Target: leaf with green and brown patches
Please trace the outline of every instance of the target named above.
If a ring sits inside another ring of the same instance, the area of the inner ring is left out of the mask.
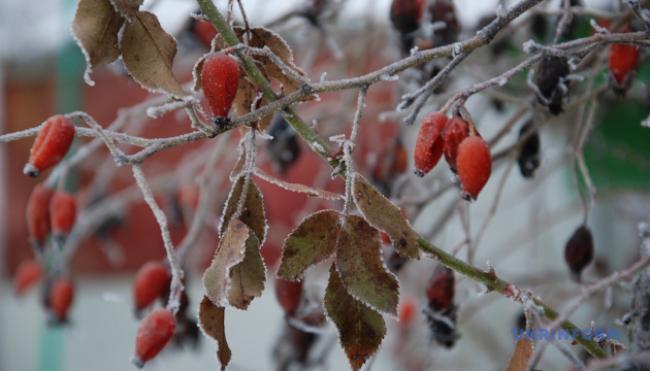
[[[120,54],[120,50],[118,42],[118,33],[124,21],[123,17],[115,11],[109,0],[79,0],[72,25],[72,31],[79,46],[82,50],[86,60],[86,68],[84,74],[84,78],[89,85],[95,85],[90,76],[94,67],[111,63],[118,58]]]
[[[355,173],[352,192],[355,203],[365,218],[371,225],[380,230],[384,230],[391,238],[395,250],[401,255],[417,259],[421,256],[418,241],[418,235],[413,229],[410,224],[404,217],[398,207],[391,202],[366,181],[361,175]]]
[[[278,276],[284,279],[293,281],[300,279],[306,269],[326,259],[334,253],[336,248],[336,243],[340,229],[339,221],[340,213],[334,210],[323,210],[312,214],[303,220],[300,224],[287,238],[284,243],[280,266],[278,270]]]
[[[259,244],[258,240],[248,226],[236,218],[228,226],[220,241],[210,266],[206,269],[203,275],[203,284],[206,292],[206,296],[217,306],[225,306],[231,279],[231,272],[235,266],[244,261],[249,244]]]
[[[341,228],[337,242],[335,266],[345,287],[351,295],[379,311],[396,315],[399,298],[399,285],[395,276],[386,269],[381,256],[381,245],[379,232],[365,221],[361,216],[347,216],[345,222]]]
[[[345,288],[336,270],[332,267],[330,271],[329,280],[325,295],[325,306],[328,317],[333,321],[338,330],[341,344],[353,369],[358,371],[364,364],[378,349],[382,342],[386,332],[385,324],[381,315],[350,295]]]
[[[115,10],[128,19],[130,19],[135,16],[138,11],[144,0],[110,0],[110,2],[113,6]]]
[[[248,190],[239,219],[253,230],[259,241],[260,245],[264,244],[267,230],[267,222],[263,202],[263,197],[257,186],[251,179],[248,183]],[[225,205],[219,228],[220,234],[225,231],[232,216],[236,212],[238,203],[242,196],[242,190],[245,183],[245,176],[240,176],[235,182],[232,187]]]
[[[225,308],[214,305],[208,297],[204,296],[199,307],[199,325],[205,334],[217,341],[218,347],[217,355],[221,366],[221,371],[225,370],[231,359],[231,351],[228,344],[225,332]]]
[[[228,300],[231,305],[239,309],[246,310],[249,305],[255,297],[261,296],[264,288],[266,273],[266,269],[261,256],[259,240],[255,236],[251,236],[246,242],[246,247],[244,260],[232,268],[230,272],[230,287],[228,293]]]
[[[168,93],[178,98],[188,95],[174,76],[172,69],[173,61],[177,51],[175,39],[163,30],[155,14],[137,11],[125,25],[121,42],[122,55],[125,67],[134,80],[143,87],[151,91]]]

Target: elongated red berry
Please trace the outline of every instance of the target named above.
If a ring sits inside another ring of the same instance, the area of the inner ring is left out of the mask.
[[[417,303],[412,297],[407,297],[401,302],[399,309],[399,320],[400,324],[403,328],[410,327],[414,320],[417,313]]]
[[[584,268],[592,261],[594,253],[593,240],[592,234],[590,230],[587,226],[583,225],[576,229],[565,245],[565,260],[572,274],[578,279]]]
[[[50,202],[50,213],[52,232],[58,237],[64,237],[68,235],[74,226],[76,219],[76,199],[70,194],[64,191],[56,191],[53,196]]]
[[[169,342],[174,334],[176,327],[176,320],[171,312],[166,309],[160,308],[153,311],[142,320],[139,326],[136,339],[136,345],[135,354],[132,361],[137,367],[142,368],[144,364],[156,356]]]
[[[275,282],[275,291],[277,299],[284,311],[288,316],[293,315],[298,308],[302,297],[303,286],[302,281],[293,282],[277,278]]]
[[[71,145],[75,135],[75,127],[69,119],[61,115],[57,115],[48,119],[40,130],[31,149],[29,161],[25,166],[23,170],[24,174],[32,177],[36,177],[41,173],[58,164],[68,151]]]
[[[222,52],[213,54],[206,58],[203,65],[201,75],[202,87],[206,98],[214,116],[218,118],[226,118],[234,100],[237,92],[240,75],[238,63],[232,58]]]
[[[616,90],[623,93],[627,88],[631,81],[631,76],[638,66],[640,50],[638,46],[629,44],[612,44],[610,47],[610,51],[608,63],[610,73],[614,81]],[[629,28],[624,31],[629,32]]]
[[[410,33],[418,29],[423,14],[425,2],[422,0],[393,0],[390,10],[390,19],[396,30],[404,34]]]
[[[408,155],[405,147],[401,140],[397,140],[393,148],[393,152],[391,157],[392,161],[390,169],[391,175],[395,175],[402,174],[407,170],[408,164]]]
[[[41,279],[42,274],[42,270],[41,266],[39,262],[35,260],[27,260],[22,262],[21,262],[17,269],[14,279],[14,291],[17,296],[21,296],[25,294],[29,289]]]
[[[137,271],[133,284],[133,300],[136,311],[141,311],[153,303],[168,290],[171,280],[171,276],[167,267],[162,262],[147,262]]]
[[[49,208],[51,199],[54,191],[46,186],[39,183],[33,190],[31,194],[28,202],[26,215],[29,234],[32,241],[38,248],[42,248],[44,246],[51,229],[50,220],[50,213]]]
[[[56,278],[51,286],[48,298],[49,308],[54,318],[54,320],[60,323],[67,321],[68,311],[74,299],[74,286],[71,280],[67,278]]]
[[[458,116],[456,116],[450,119],[442,135],[444,142],[444,151],[445,158],[452,171],[456,172],[457,168],[456,161],[459,144],[469,135],[469,124],[465,120]]]
[[[212,23],[202,19],[199,19],[194,21],[192,25],[192,30],[195,36],[206,48],[210,48],[212,40],[217,36],[218,32]]]
[[[476,199],[490,177],[491,171],[491,157],[487,143],[480,137],[476,135],[468,137],[462,141],[458,148],[456,161],[458,174],[464,193],[464,198],[469,198]]]
[[[429,282],[426,292],[430,307],[435,310],[440,311],[446,310],[452,307],[455,293],[455,278],[452,270],[443,266],[439,266],[435,270]]]
[[[447,119],[446,115],[440,112],[435,112],[425,117],[420,126],[414,150],[414,157],[415,173],[419,176],[423,176],[429,172],[438,162],[442,155],[444,144],[441,134],[447,123]]]

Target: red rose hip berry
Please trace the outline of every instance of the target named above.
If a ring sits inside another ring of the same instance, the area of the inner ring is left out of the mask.
[[[58,323],[63,323],[67,321],[68,311],[74,299],[74,286],[70,279],[64,278],[56,278],[51,286],[48,297],[48,304],[54,321]]]
[[[23,170],[24,174],[32,177],[36,177],[41,173],[58,164],[68,151],[73,141],[75,134],[75,127],[69,119],[61,115],[57,115],[48,119],[42,127],[39,132],[30,151],[29,161],[25,166]]]
[[[141,322],[137,333],[135,354],[132,361],[137,367],[142,368],[144,364],[156,356],[169,342],[174,334],[176,327],[176,320],[170,310],[160,308],[153,311],[144,318]]]
[[[71,232],[76,220],[76,199],[70,194],[64,191],[56,191],[53,196],[50,202],[50,223],[55,237],[59,239],[64,239]]]
[[[441,134],[447,124],[447,118],[442,112],[435,112],[425,117],[420,126],[414,150],[414,156],[415,174],[422,177],[428,173],[438,162],[442,154],[444,145]]]
[[[51,229],[50,220],[50,202],[54,191],[49,187],[39,184],[33,189],[28,202],[26,215],[29,234],[32,242],[39,250],[44,246]]]
[[[638,65],[640,50],[638,46],[629,44],[612,44],[610,47],[610,51],[608,63],[610,74],[612,78],[615,92],[622,95],[630,85],[632,76]],[[622,31],[624,32],[630,32],[629,26]]]
[[[144,309],[153,303],[157,299],[166,293],[171,282],[171,276],[169,271],[163,263],[159,262],[147,262],[137,271],[133,284],[133,300],[136,311],[138,312]]]
[[[457,172],[456,160],[459,145],[464,139],[468,137],[470,131],[468,122],[458,116],[454,116],[449,122],[442,135],[444,143],[444,151],[445,158],[450,168],[453,172]]]
[[[201,82],[204,93],[212,112],[216,118],[214,120],[225,120],[235,98],[237,92],[240,75],[239,66],[237,61],[224,53],[220,52],[207,57],[203,64],[201,74]]]
[[[419,27],[424,10],[425,0],[393,0],[390,9],[390,19],[395,29],[401,33],[406,34],[416,31]]]
[[[42,270],[41,266],[38,261],[34,260],[28,260],[20,263],[17,269],[14,279],[14,291],[17,296],[21,296],[25,294],[29,289],[41,279],[42,275]]]
[[[455,281],[454,274],[452,270],[443,266],[439,266],[434,272],[427,288],[427,292],[426,292],[430,307],[437,311],[443,311],[452,307],[455,293]]]
[[[458,151],[456,161],[458,175],[464,192],[464,198],[469,199],[476,199],[488,180],[491,174],[491,157],[488,146],[484,140],[478,136],[470,136],[463,140],[458,147]]]
[[[277,278],[275,282],[275,291],[277,299],[286,314],[290,316],[293,315],[299,306],[301,300],[303,288],[302,281],[293,282],[279,278]]]

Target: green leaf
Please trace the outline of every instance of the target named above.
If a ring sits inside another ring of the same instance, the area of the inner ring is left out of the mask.
[[[254,235],[246,240],[246,247],[244,260],[232,268],[230,272],[230,288],[228,294],[229,303],[233,306],[239,309],[246,310],[249,305],[255,297],[261,296],[264,288],[266,273],[266,269],[261,256],[259,240]]]
[[[341,344],[354,371],[360,369],[370,356],[377,351],[386,333],[385,323],[381,315],[350,295],[343,285],[336,270],[332,267],[330,271],[329,281],[325,295],[325,306],[328,316],[334,323],[338,330]]]
[[[199,323],[200,327],[206,335],[216,340],[218,344],[218,348],[217,355],[220,362],[222,371],[226,368],[231,359],[231,351],[228,344],[225,332],[225,308],[213,304],[208,297],[204,296],[199,307]]]
[[[86,82],[90,85],[95,85],[90,76],[94,67],[111,63],[119,57],[120,53],[120,49],[118,43],[118,32],[124,22],[124,18],[116,12],[114,8],[108,0],[79,0],[72,26],[72,31],[79,46],[83,52],[86,60],[86,68],[84,75]]]
[[[177,51],[175,39],[163,30],[155,14],[137,10],[127,22],[124,28],[121,44],[122,54],[125,67],[136,82],[146,89],[155,92],[165,92],[177,97],[183,97],[187,95],[180,84],[176,79],[172,71],[172,64]]]
[[[252,180],[249,180],[248,190],[239,219],[254,231],[261,245],[263,244],[266,236],[267,228],[267,224],[263,202],[263,198],[261,193],[258,188]],[[245,177],[240,175],[232,187],[225,205],[219,229],[220,233],[224,233],[233,214],[236,212],[238,203],[242,196],[242,191],[245,181]]]
[[[420,253],[418,242],[418,236],[409,223],[404,217],[398,207],[391,202],[373,187],[359,174],[355,174],[353,184],[353,197],[356,204],[366,220],[373,226],[378,229],[383,230],[390,236],[396,251],[401,255],[417,259],[419,259]]]
[[[296,280],[300,279],[306,269],[326,259],[335,252],[338,235],[340,229],[339,220],[340,216],[339,212],[332,210],[324,210],[315,213],[305,218],[302,222],[287,238],[284,243],[283,251],[280,266],[278,270],[278,276],[287,280]]]
[[[396,315],[399,298],[399,285],[396,277],[386,269],[381,256],[381,246],[379,232],[368,224],[361,216],[348,216],[340,231],[338,239],[335,264],[341,279],[351,295],[379,311]]]

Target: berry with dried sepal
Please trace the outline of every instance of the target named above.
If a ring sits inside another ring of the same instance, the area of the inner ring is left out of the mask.
[[[491,157],[487,143],[479,135],[474,135],[468,137],[462,141],[458,147],[458,152],[456,160],[458,175],[463,191],[463,198],[468,199],[476,199],[483,188],[489,179],[491,174]]]
[[[147,362],[156,356],[169,342],[174,334],[176,327],[176,320],[172,312],[167,309],[159,308],[148,314],[141,322],[138,329],[136,340],[136,345],[135,354],[132,360],[133,364],[140,368]]]
[[[36,248],[41,250],[44,246],[51,229],[50,218],[50,201],[54,192],[51,188],[41,184],[39,184],[33,189],[28,202],[26,215],[28,228],[30,239]]]
[[[59,324],[67,322],[68,318],[68,313],[74,299],[74,295],[75,291],[74,286],[71,280],[63,277],[59,277],[54,280],[49,288],[49,291],[47,303],[52,317],[53,322]]]
[[[580,274],[588,264],[592,261],[594,253],[593,240],[592,234],[589,228],[585,225],[582,225],[576,229],[565,245],[565,250],[564,252],[565,260],[572,274],[576,280],[580,280]]]
[[[239,66],[236,60],[222,52],[212,54],[206,58],[203,64],[201,74],[201,82],[204,93],[212,112],[215,117],[215,123],[220,124],[228,121],[227,117],[236,95],[238,87],[240,76]]]
[[[443,151],[444,143],[441,135],[448,121],[446,115],[440,112],[434,112],[424,118],[420,126],[414,150],[414,156],[415,174],[421,177],[425,175],[438,163]]]
[[[151,305],[158,298],[166,293],[171,282],[171,275],[168,268],[162,262],[147,262],[137,271],[133,284],[133,298],[136,314]]]
[[[70,194],[64,191],[56,191],[52,197],[49,208],[50,208],[50,222],[54,236],[59,241],[64,241],[65,237],[71,232],[76,220],[76,199]]]
[[[521,127],[519,134],[519,139],[523,141],[520,148],[517,161],[522,176],[526,178],[532,178],[539,165],[541,160],[540,151],[540,137],[538,132],[534,127],[533,121],[529,120]]]
[[[458,146],[470,133],[470,126],[467,121],[459,116],[454,116],[449,122],[443,132],[442,136],[444,143],[444,148],[443,150],[445,158],[450,168],[453,172],[457,172],[457,164],[456,166],[457,158]]]
[[[41,128],[30,151],[29,161],[25,166],[23,170],[24,174],[32,177],[36,177],[41,173],[58,164],[66,155],[73,141],[75,134],[75,127],[69,119],[61,115],[57,115],[48,119]]]
[[[556,115],[560,114],[563,110],[563,103],[565,98],[568,93],[568,81],[567,77],[570,72],[569,64],[566,58],[552,55],[547,55],[539,62],[535,70],[535,83],[537,87],[537,97],[539,102],[546,106],[550,113]]]
[[[419,28],[424,9],[425,2],[422,0],[393,0],[390,9],[390,19],[394,28],[402,34],[406,34],[414,32]]]
[[[278,114],[274,117],[269,129],[269,135],[273,137],[268,143],[268,154],[276,165],[280,174],[285,174],[288,169],[300,158],[302,151],[297,135],[292,127],[286,121],[282,116]]]
[[[630,44],[617,44],[619,43],[610,45],[610,51],[608,65],[611,78],[612,86],[615,92],[620,95],[624,95],[631,84],[636,69],[638,65],[640,49],[638,46]],[[631,32],[631,28],[627,27],[621,32]]]
[[[41,266],[39,262],[33,259],[21,262],[16,271],[14,278],[14,291],[16,296],[22,296],[41,279],[43,271]]]
[[[286,315],[290,316],[295,313],[299,306],[302,298],[303,286],[302,281],[290,281],[279,278],[276,278],[275,285],[275,289],[276,297]]]
[[[455,293],[455,280],[453,270],[443,266],[438,266],[435,270],[429,282],[426,292],[430,307],[437,311],[441,311],[446,310],[452,307]]]

